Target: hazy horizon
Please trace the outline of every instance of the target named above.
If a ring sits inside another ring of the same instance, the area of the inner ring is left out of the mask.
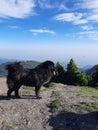
[[[38,60],[34,59],[20,59],[22,58],[19,59],[15,58],[17,59],[13,58],[1,58],[0,56],[0,64],[2,64],[8,62],[13,62],[20,61],[20,62],[24,61],[25,62],[30,61],[39,62],[43,62],[47,60],[51,60],[51,59]],[[92,67],[98,64],[86,64],[82,65],[75,61],[75,59],[73,59],[75,62],[78,68],[83,69],[83,68],[87,68],[87,69]],[[63,61],[52,60],[55,64],[58,62],[65,68],[66,68],[68,63],[69,63],[71,59],[67,60],[61,60]]]

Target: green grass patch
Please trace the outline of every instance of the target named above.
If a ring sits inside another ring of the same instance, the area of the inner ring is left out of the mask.
[[[6,96],[8,94],[6,93],[0,93],[0,96]]]
[[[80,113],[89,112],[93,112],[98,110],[98,103],[95,102],[91,103],[83,102],[78,103],[80,104],[72,105],[71,107],[72,111],[76,110],[77,111]]]
[[[17,128],[17,126],[15,125],[11,125],[7,126],[8,128],[8,129],[12,130]]]
[[[35,90],[36,89],[32,87],[28,87],[22,86],[19,91],[20,94],[23,95],[31,95]]]
[[[83,96],[95,98],[98,98],[98,89],[90,87],[80,87],[78,92],[78,96]]]
[[[64,102],[65,102],[64,98],[57,98],[59,99],[55,99],[51,104],[51,111],[54,113],[62,110]]]
[[[53,90],[51,96],[56,98],[60,98],[61,97],[61,93],[59,91],[55,90]]]

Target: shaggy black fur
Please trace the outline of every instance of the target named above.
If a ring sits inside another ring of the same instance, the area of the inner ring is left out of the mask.
[[[19,95],[19,89],[22,85],[35,87],[35,90],[36,98],[39,98],[37,99],[42,98],[39,95],[40,90],[41,86],[49,82],[52,77],[55,73],[55,69],[54,64],[52,61],[46,61],[40,64],[36,67],[33,69],[25,69],[21,63],[22,62],[15,62],[7,65],[6,68],[8,71],[7,82],[8,88],[7,95],[10,99],[11,95],[11,94],[14,90],[15,91],[15,95],[17,98],[21,97]]]

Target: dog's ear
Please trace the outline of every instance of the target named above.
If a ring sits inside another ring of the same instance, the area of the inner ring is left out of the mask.
[[[41,62],[40,67],[44,69],[48,69],[48,65],[46,63],[42,63]]]
[[[17,65],[22,65],[22,63],[21,62],[17,62]]]
[[[46,62],[48,63],[48,66],[49,70],[54,74],[52,75],[56,75],[56,71],[55,64],[51,61]]]
[[[47,69],[49,69],[50,63],[49,65],[49,61],[46,61],[40,64],[42,68]]]
[[[41,68],[50,70],[53,74],[55,70],[54,63],[51,61],[46,61],[40,64],[40,66]]]

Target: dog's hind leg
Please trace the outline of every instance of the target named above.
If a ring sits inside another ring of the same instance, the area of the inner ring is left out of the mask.
[[[15,90],[14,87],[14,82],[13,81],[9,79],[10,80],[7,80],[8,89],[7,93],[7,97],[10,98],[11,97],[11,93]]]
[[[11,96],[11,94],[14,90],[14,88],[9,88],[11,89],[8,89],[7,93],[7,97],[10,98]]]
[[[36,86],[35,89],[36,98],[39,99],[43,98],[39,96],[41,86]]]

